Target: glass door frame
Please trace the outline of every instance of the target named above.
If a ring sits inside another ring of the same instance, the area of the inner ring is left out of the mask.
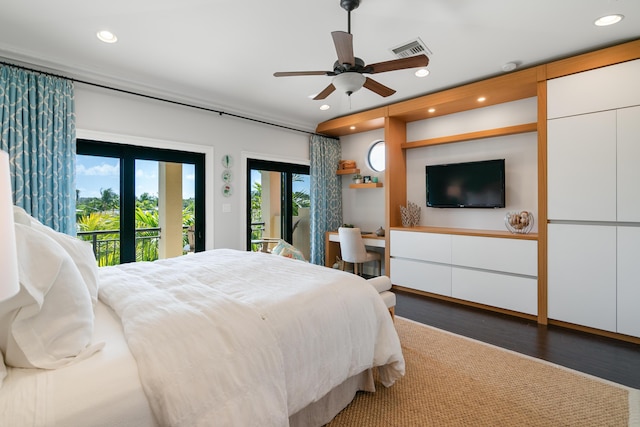
[[[281,183],[281,232],[283,240],[292,243],[293,239],[293,218],[292,220],[293,206],[292,202],[293,196],[293,174],[310,175],[310,166],[306,164],[288,163],[280,161],[267,160],[254,158],[246,158],[246,222],[245,226],[246,234],[246,250],[251,251],[252,220],[251,217],[251,193],[252,189],[251,170],[258,170],[283,173],[288,178]]]
[[[85,139],[76,139],[76,154],[116,158],[120,159],[120,263],[135,262],[136,258],[135,235],[135,160],[149,160],[176,163],[195,164],[195,227],[194,240],[196,252],[205,250],[205,154],[175,150],[147,147]]]

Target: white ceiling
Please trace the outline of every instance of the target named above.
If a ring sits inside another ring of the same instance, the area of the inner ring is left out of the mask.
[[[396,90],[396,94],[385,99],[363,88],[349,97],[336,91],[323,101],[312,101],[308,96],[318,93],[332,81],[329,76],[273,77],[275,71],[331,70],[337,57],[330,34],[334,30],[347,31],[347,14],[338,0],[140,0],[88,1],[84,0],[0,0],[0,57],[6,62],[24,64],[74,78],[246,116],[304,130],[314,130],[317,123],[336,117],[422,95],[502,73],[501,66],[508,62],[516,62],[523,68],[640,37],[640,0],[363,0],[351,16],[355,55],[370,63],[396,59],[389,49],[419,37],[431,51],[428,77],[416,78],[412,69],[371,75],[377,81]],[[608,27],[595,27],[595,18],[612,13],[624,14],[625,18],[618,24]],[[99,29],[110,29],[120,40],[114,44],[104,44],[94,36]],[[332,107],[326,111],[318,109],[324,102]]]

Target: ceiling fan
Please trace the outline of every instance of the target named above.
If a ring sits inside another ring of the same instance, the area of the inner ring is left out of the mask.
[[[353,36],[351,32],[351,11],[359,6],[361,0],[340,0],[340,6],[348,12],[348,32],[340,31],[335,31],[331,33],[339,60],[334,63],[332,71],[306,71],[278,72],[274,73],[274,77],[324,75],[329,76],[334,76],[332,83],[313,98],[315,100],[321,100],[325,98],[337,89],[349,95],[363,87],[368,89],[384,97],[393,95],[396,91],[362,74],[374,74],[391,71],[419,67],[426,67],[429,62],[428,56],[422,54],[414,56],[366,65],[362,59],[354,56],[353,47]]]

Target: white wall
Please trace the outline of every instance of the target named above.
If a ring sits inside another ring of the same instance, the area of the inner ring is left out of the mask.
[[[384,188],[351,189],[348,185],[352,183],[352,175],[342,175],[343,204],[343,222],[354,225],[365,231],[374,231],[385,225],[385,205]],[[384,140],[384,129],[378,129],[372,131],[341,137],[342,159],[347,160],[355,160],[361,175],[377,176],[380,182],[384,182],[384,172],[376,172],[369,168],[366,158],[370,145],[377,140]]]
[[[527,210],[533,212],[537,220],[537,132],[425,147],[407,150],[407,200],[417,204],[421,207],[421,220],[420,225],[495,230],[505,230],[504,217],[507,211]],[[490,209],[430,208],[426,206],[425,165],[505,158],[506,190],[506,208]],[[521,124],[537,122],[537,102],[536,97],[522,100],[415,122],[407,124],[407,140],[412,141]],[[536,223],[533,231],[537,230]]]
[[[215,113],[83,84],[75,83],[76,125],[79,138],[96,139],[105,141],[206,153],[206,249],[226,247],[245,250],[245,185],[246,164],[241,164],[248,151],[251,157],[305,164],[309,162],[309,136],[303,133],[275,127]],[[223,197],[221,191],[223,183],[221,176],[222,170],[221,155],[230,154],[234,160],[232,167],[234,192],[230,198]]]

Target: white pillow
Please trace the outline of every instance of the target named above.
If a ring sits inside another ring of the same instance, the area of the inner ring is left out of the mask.
[[[17,223],[15,226],[19,268],[20,292],[12,298],[0,303],[0,346],[3,351],[6,365],[15,367],[55,369],[67,365],[92,354],[103,346],[90,346],[92,337],[94,316],[91,297],[80,272],[68,253],[59,244],[46,234],[34,228]]]
[[[79,270],[90,294],[93,306],[97,305],[98,293],[98,267],[91,243],[81,240],[63,233],[58,232],[42,224],[41,222],[27,214],[25,210],[14,205],[14,223],[22,224],[30,226],[47,235],[56,241],[72,258]]]

